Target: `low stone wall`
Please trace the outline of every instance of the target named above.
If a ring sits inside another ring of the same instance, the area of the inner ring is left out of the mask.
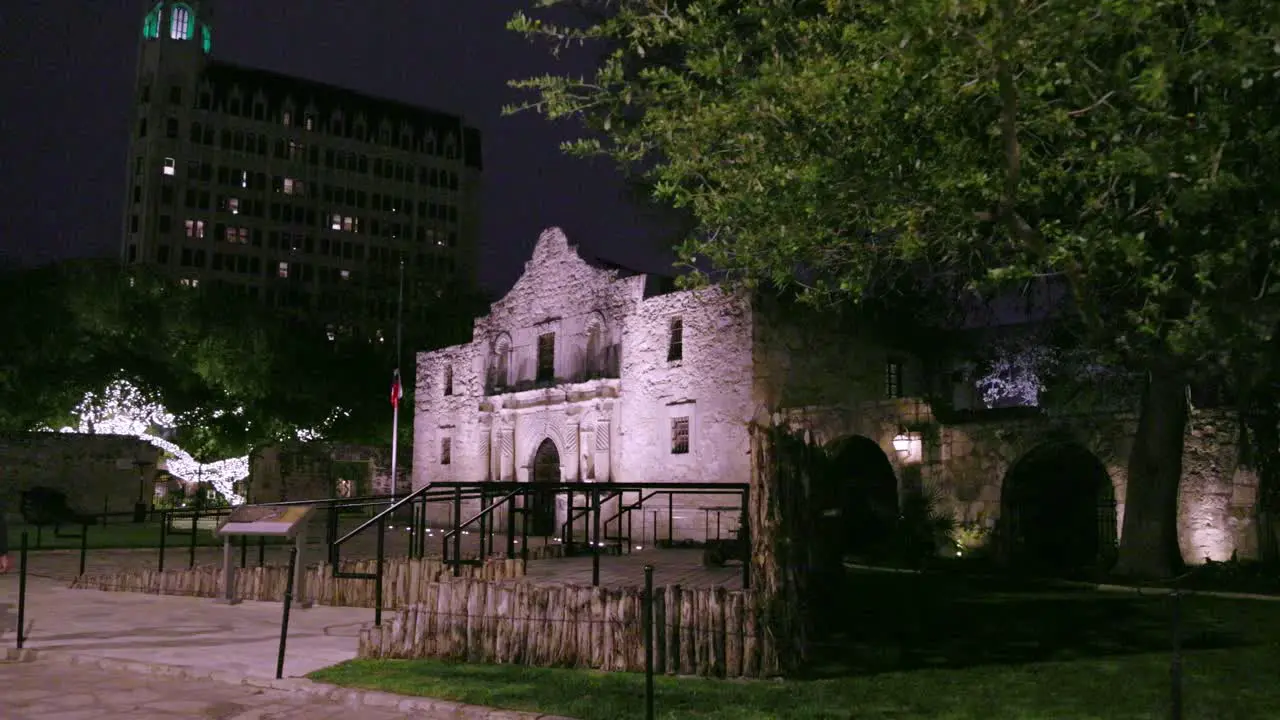
[[[223,596],[222,566],[208,565],[189,569],[159,571],[141,570],[102,575],[85,575],[72,582],[71,588],[215,598]],[[425,599],[428,588],[446,576],[452,577],[452,569],[434,558],[420,559],[395,558],[384,561],[383,607],[391,609],[408,607]],[[334,579],[331,565],[325,564],[309,566],[304,577],[305,593],[295,593],[295,600],[307,599],[320,605],[373,608],[375,604],[374,580]],[[287,581],[287,566],[237,568],[235,575],[235,597],[243,600],[282,601]],[[461,577],[497,581],[524,577],[524,564],[518,559],[495,558],[481,565],[462,566]],[[342,572],[373,573],[377,567],[374,559],[342,563]]]
[[[392,615],[382,626],[361,630],[358,654],[360,658],[442,658],[462,661],[639,672],[646,668],[643,635],[643,595],[642,590],[457,580],[427,584],[421,601]],[[775,648],[761,628],[753,591],[729,591],[724,588],[686,588],[674,585],[656,588],[653,609],[655,671],[667,674],[721,677],[762,677],[777,674]]]
[[[132,511],[141,487],[145,502],[151,502],[156,464],[160,457],[159,449],[133,436],[30,432],[0,434],[0,505],[17,517],[21,491],[39,486],[54,488],[65,493],[71,506],[78,511],[89,514]],[[138,460],[144,462],[142,475],[137,465]]]

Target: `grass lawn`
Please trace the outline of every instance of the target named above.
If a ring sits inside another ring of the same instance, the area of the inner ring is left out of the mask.
[[[1170,599],[1086,591],[1065,591],[957,578],[860,573],[850,577],[845,628],[829,638],[810,678],[785,681],[724,681],[659,677],[655,688],[658,718],[855,718],[865,720],[924,718],[962,720],[1098,718],[1126,720],[1167,717],[1170,692]],[[322,682],[595,720],[643,717],[643,675],[421,661],[351,661],[310,675]],[[1280,603],[1190,597],[1182,599],[1185,717],[1221,720],[1280,717],[1280,682],[1275,681],[1275,668],[1280,665]]]
[[[92,549],[131,548],[159,548],[161,528],[159,522],[131,523],[118,522],[106,525],[91,525],[88,529],[88,547]],[[50,525],[39,531],[39,545],[37,546],[38,528],[18,523],[9,527],[8,540],[10,549],[15,552],[19,547],[21,532],[27,532],[30,550],[67,549],[80,549],[80,526],[63,525],[58,533],[77,537],[58,537]],[[196,534],[197,546],[219,545],[221,541],[212,533],[213,519],[200,521]],[[191,540],[190,529],[183,528],[181,532],[171,530],[165,544],[171,547],[187,547]]]

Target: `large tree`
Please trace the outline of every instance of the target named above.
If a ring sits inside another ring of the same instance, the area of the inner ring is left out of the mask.
[[[981,284],[1050,276],[1065,281],[1083,338],[1091,349],[1145,376],[1136,442],[1131,456],[1119,570],[1134,575],[1168,576],[1179,564],[1176,511],[1187,410],[1185,389],[1190,370],[1270,337],[1275,322],[1257,318],[1271,311],[1280,187],[1280,6],[1263,0],[1149,0],[1100,3],[1086,0],[540,0],[541,7],[590,6],[601,11],[560,25],[518,14],[511,28],[559,48],[584,41],[607,49],[593,77],[539,77],[514,83],[535,95],[525,108],[584,121],[587,133],[567,149],[580,154],[606,154],[647,174],[659,199],[691,212],[699,226],[680,249],[686,263],[706,259],[730,281],[798,287],[806,297],[862,302],[886,267],[926,267],[933,273]]]
[[[202,460],[241,455],[257,444],[296,437],[299,431],[322,430],[326,437],[356,442],[387,442],[392,418],[388,398],[395,342],[372,343],[364,339],[330,339],[324,329],[276,312],[233,290],[185,287],[141,269],[126,270],[110,261],[74,261],[6,275],[0,283],[0,298],[6,310],[0,328],[6,342],[0,354],[0,429],[19,430],[66,424],[73,409],[89,393],[98,393],[117,380],[125,381],[162,403],[176,418],[179,443]],[[448,288],[426,310],[421,322],[407,322],[406,347],[411,351],[435,341],[454,342],[464,322],[444,309],[471,309]],[[412,378],[412,357],[406,357],[406,374]]]

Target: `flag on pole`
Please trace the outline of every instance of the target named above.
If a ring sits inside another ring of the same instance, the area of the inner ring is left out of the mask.
[[[402,386],[400,380],[399,369],[393,371],[393,378],[390,395],[391,404],[394,408],[398,408],[399,402],[403,395]]]

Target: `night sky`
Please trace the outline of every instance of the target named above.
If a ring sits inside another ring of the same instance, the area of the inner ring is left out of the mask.
[[[504,118],[501,107],[520,98],[505,82],[548,72],[577,74],[591,71],[591,54],[581,52],[559,60],[503,27],[512,12],[535,4],[529,0],[217,0],[212,54],[223,61],[282,72],[463,115],[483,133],[485,167],[480,282],[488,290],[502,292],[515,280],[540,230],[556,224],[588,252],[640,270],[663,271],[670,267],[669,255],[658,249],[664,225],[654,210],[641,208],[624,196],[622,178],[606,160],[586,161],[562,156],[557,143],[573,134],[574,127],[530,113]],[[0,114],[0,263],[29,266],[66,258],[117,255],[119,247],[134,76],[141,25],[149,0],[3,0],[0,4]]]

